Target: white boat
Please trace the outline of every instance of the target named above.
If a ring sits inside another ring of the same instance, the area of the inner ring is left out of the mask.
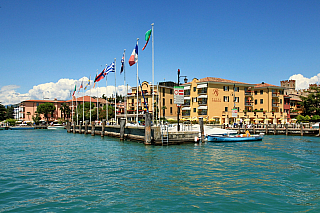
[[[313,123],[312,128],[319,129],[319,122],[314,124]]]
[[[63,129],[66,127],[62,124],[54,124],[47,127],[49,129]]]

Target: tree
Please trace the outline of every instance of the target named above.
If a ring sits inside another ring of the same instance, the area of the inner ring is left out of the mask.
[[[8,118],[14,119],[14,107],[12,106],[7,106],[6,111],[6,119],[10,119]]]
[[[38,113],[36,113],[36,116],[32,116],[32,119],[35,124],[38,125],[40,124],[40,121],[41,119]]]
[[[0,121],[2,121],[6,119],[6,110],[5,105],[4,107],[1,103],[0,105]]]
[[[37,108],[37,109],[36,113],[41,114],[43,114],[47,121],[48,123],[49,115],[50,113],[52,117],[53,115],[53,113],[56,109],[53,103],[43,103],[45,104],[40,104]]]
[[[63,119],[65,120],[66,117],[69,117],[68,114],[69,116],[71,111],[69,107],[66,103],[62,103],[61,107],[60,108],[60,109],[63,114]]]
[[[320,88],[318,87],[310,87],[309,92],[310,93],[306,96],[300,96],[301,100],[303,100],[299,103],[303,106],[303,114],[306,115],[312,116],[315,115],[320,115]]]

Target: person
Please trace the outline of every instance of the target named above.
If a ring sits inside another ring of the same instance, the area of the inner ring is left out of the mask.
[[[240,128],[242,128],[243,121],[240,117],[239,125],[240,123]]]

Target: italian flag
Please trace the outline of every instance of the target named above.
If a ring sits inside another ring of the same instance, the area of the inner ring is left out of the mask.
[[[145,35],[145,39],[146,43],[142,49],[143,51],[145,49],[148,43],[151,36],[152,30],[153,29],[151,29],[147,31]]]

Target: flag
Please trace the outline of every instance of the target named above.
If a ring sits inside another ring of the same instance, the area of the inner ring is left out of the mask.
[[[105,73],[106,76],[109,72],[115,72],[115,66],[113,61],[109,66],[108,65]]]
[[[90,80],[89,78],[88,82],[85,87],[84,89],[85,91],[90,84]]]
[[[78,91],[79,94],[80,91],[82,87],[83,89],[83,81],[82,81]]]
[[[95,88],[96,81],[95,79],[94,82],[93,88]],[[97,73],[95,78],[96,79],[97,77]]]
[[[101,80],[105,77],[105,68],[97,77],[96,75],[95,82],[99,82]]]
[[[151,29],[147,31],[145,35],[145,39],[146,43],[142,49],[143,51],[145,49],[148,43],[151,36],[152,30],[153,29]]]
[[[76,84],[72,95],[73,97],[76,91]]]
[[[136,44],[135,48],[134,48],[129,60],[129,65],[131,66],[135,64],[136,62],[137,64],[138,58],[138,44]]]
[[[121,61],[121,65],[120,74],[124,71],[124,61],[125,53],[124,51]]]

